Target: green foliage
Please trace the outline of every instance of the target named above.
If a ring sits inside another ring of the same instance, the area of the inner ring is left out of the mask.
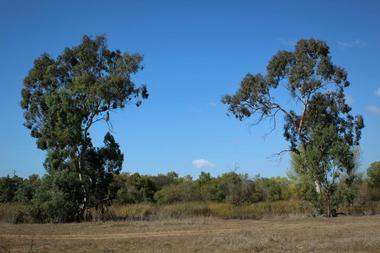
[[[153,182],[155,186],[156,190],[160,190],[165,186],[178,183],[180,180],[178,174],[175,172],[171,171],[166,174],[159,174],[156,176],[150,176],[150,178]]]
[[[242,81],[238,90],[234,95],[227,95],[223,97],[222,102],[228,105],[228,111],[240,120],[250,117],[255,118],[256,123],[269,118],[275,122],[278,114],[284,114],[284,137],[290,144],[289,151],[299,154],[303,152],[302,158],[303,162],[299,165],[300,172],[318,184],[324,191],[317,191],[320,204],[326,200],[328,217],[331,203],[331,198],[336,189],[335,182],[343,170],[349,173],[355,168],[354,162],[353,147],[357,146],[361,137],[361,131],[364,126],[363,118],[359,116],[354,117],[350,113],[351,109],[346,103],[344,91],[350,84],[348,80],[346,71],[332,63],[329,48],[325,42],[312,39],[307,40],[302,39],[297,42],[294,51],[280,51],[268,62],[266,75],[256,74],[258,75],[247,74]],[[280,103],[272,93],[281,87],[286,87],[285,92],[289,92],[289,97],[295,102],[293,107]]]
[[[217,177],[213,177],[208,173],[202,172],[197,180],[192,180],[190,176],[184,177],[180,177],[175,173],[171,172],[165,175],[161,174],[154,176],[146,176],[135,173],[131,175],[126,173],[117,176],[112,186],[117,193],[116,202],[119,204],[149,202],[157,202],[160,204],[167,204],[179,202],[198,201],[207,201],[228,202],[237,205],[266,201],[287,200],[292,198],[292,193],[289,179],[279,177],[273,178],[261,178],[258,176],[254,178],[250,178],[246,175],[240,175],[234,172],[225,173]]]
[[[373,200],[380,200],[380,162],[378,161],[371,163],[371,164],[367,170],[368,182],[369,189],[372,201]]]
[[[58,57],[54,58],[45,53],[34,61],[34,65],[25,78],[22,93],[21,106],[24,112],[25,125],[31,132],[31,136],[36,138],[38,148],[48,151],[44,166],[53,178],[61,172],[70,173],[69,177],[76,176],[79,180],[72,186],[78,189],[69,189],[58,187],[55,197],[49,193],[44,197],[38,197],[48,199],[51,206],[62,204],[64,200],[73,202],[65,204],[69,208],[55,211],[69,216],[58,217],[59,213],[51,213],[46,205],[41,207],[43,217],[51,217],[53,221],[61,219],[66,220],[84,218],[86,210],[93,207],[103,210],[105,206],[109,205],[115,194],[110,187],[114,175],[119,173],[122,167],[123,157],[118,145],[111,134],[107,133],[104,138],[104,147],[100,148],[93,147],[89,131],[96,122],[102,121],[109,122],[110,118],[110,112],[124,107],[133,100],[138,107],[144,99],[149,97],[145,86],[137,87],[131,79],[132,75],[136,74],[141,68],[142,55],[136,54],[132,55],[116,50],[108,50],[105,36],[99,36],[94,39],[84,36],[80,45],[70,48],[66,48]],[[71,212],[77,207],[76,214]],[[35,203],[45,204],[37,201]]]
[[[367,170],[367,172],[369,183],[373,188],[380,188],[380,161],[379,161],[371,163],[371,164]]]
[[[42,223],[47,222],[64,222],[79,221],[82,219],[81,215],[78,211],[82,203],[80,201],[83,197],[83,192],[81,189],[82,183],[78,178],[76,173],[69,170],[58,171],[51,175],[48,175],[43,178],[41,185],[37,189],[34,197],[32,200],[30,207],[30,213],[34,222]]]
[[[37,188],[38,188],[41,182],[41,180],[38,175],[34,174],[27,179],[23,180],[22,184],[20,185],[19,186],[17,190],[15,195],[15,199],[17,202],[26,203],[30,203],[34,196]]]
[[[23,179],[17,176],[10,177],[9,175],[5,177],[0,178],[0,202],[12,202],[17,200],[17,191],[22,183],[23,183]]]
[[[117,193],[117,197],[116,199],[118,203],[124,204],[129,203],[152,202],[154,199],[154,195],[156,191],[156,186],[153,180],[148,176],[142,176],[137,173],[131,175],[127,174],[122,174],[116,177]]]
[[[32,136],[37,138],[38,147],[42,149],[76,147],[86,141],[88,128],[95,122],[103,119],[109,121],[109,111],[123,107],[134,98],[147,98],[148,94],[145,86],[136,88],[131,79],[131,75],[137,73],[141,68],[142,55],[137,54],[131,55],[127,53],[123,53],[118,50],[114,51],[108,49],[105,36],[99,36],[94,39],[84,36],[80,45],[71,48],[67,48],[55,59],[45,53],[34,61],[34,65],[24,80],[24,86],[21,93],[22,97],[21,105],[24,110],[25,124],[31,131]],[[140,105],[142,100],[138,99],[136,104]]]
[[[292,196],[290,195],[292,195],[290,187],[290,182],[287,178],[279,177],[275,177],[273,178],[258,178],[254,181],[258,186],[256,187],[262,191],[263,197],[263,198],[258,200],[266,199],[264,200],[269,201],[289,200]]]
[[[310,128],[319,122],[328,125],[333,124],[345,137],[350,145],[357,144],[361,136],[361,130],[364,126],[362,117],[358,116],[356,120],[348,113],[352,110],[346,103],[344,95],[344,89],[349,86],[346,70],[333,64],[331,60],[329,48],[325,42],[312,39],[307,40],[302,39],[297,42],[294,52],[286,51],[280,51],[268,62],[266,75],[256,74],[258,75],[247,74],[243,79],[237,92],[233,95],[227,95],[223,97],[222,102],[228,105],[228,111],[241,120],[248,117],[256,117],[257,123],[266,118],[275,119],[278,113],[282,113],[285,117],[284,132],[284,137],[290,144],[290,150],[297,151],[300,146],[304,144],[310,134]],[[274,90],[284,86],[292,99],[301,107],[289,108],[281,104],[271,95]]]
[[[176,184],[172,184],[164,187],[154,195],[155,200],[160,204],[166,204],[178,202],[183,202],[199,200],[199,196],[193,185],[191,178],[187,178],[183,180],[183,181]]]
[[[252,178],[232,172],[226,173],[216,177],[204,172],[195,180],[188,176],[180,177],[175,173],[160,174],[156,176],[123,173],[112,178],[112,182],[108,188],[108,194],[118,196],[113,201],[113,205],[106,209],[93,207],[87,209],[84,215],[85,219],[91,221],[121,219],[147,219],[178,218],[198,216],[210,216],[226,218],[259,218],[269,216],[294,215],[318,215],[324,212],[326,204],[325,194],[317,195],[315,184],[309,177],[297,172],[301,154],[294,153],[292,157],[293,170],[288,173],[288,178],[279,177],[265,178],[258,176]],[[63,170],[47,175],[40,179],[35,174],[23,180],[16,190],[16,200],[20,203],[10,202],[0,205],[0,220],[16,223],[31,222],[65,222],[82,220],[83,216],[77,211],[81,204],[80,200],[85,196],[81,190],[82,182],[72,170]],[[348,183],[347,179],[353,175],[341,174],[330,197],[331,212],[343,212],[347,214],[372,214],[380,212],[379,203],[374,202],[373,191],[368,181],[358,174]],[[29,192],[33,192],[31,200],[29,200]],[[0,181],[4,181],[8,177],[2,177]]]
[[[300,183],[305,187],[304,195],[308,200],[312,201],[319,211],[331,217],[341,204],[352,205],[358,191],[357,182],[358,178],[354,173],[356,165],[355,156],[350,146],[343,140],[338,135],[334,126],[323,128],[315,127],[311,141],[309,142],[307,154],[304,150],[300,154],[292,153],[292,163],[294,172],[304,182]]]

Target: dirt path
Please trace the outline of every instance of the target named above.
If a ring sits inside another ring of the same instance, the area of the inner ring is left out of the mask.
[[[242,231],[242,229],[234,228],[230,228],[228,229],[222,229],[200,230],[178,230],[163,232],[146,232],[124,233],[100,234],[90,234],[84,235],[78,234],[66,235],[68,234],[58,235],[50,235],[46,234],[42,235],[19,234],[19,235],[14,234],[8,235],[4,234],[0,235],[0,238],[9,239],[35,240],[104,240],[131,239],[145,239],[153,237],[164,237],[201,235],[213,234],[230,233]]]

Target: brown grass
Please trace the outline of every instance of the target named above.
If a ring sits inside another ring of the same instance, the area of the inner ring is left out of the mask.
[[[313,212],[313,209],[310,203],[299,201],[279,201],[275,202],[265,202],[236,206],[228,203],[202,202],[189,202],[161,205],[157,205],[148,203],[125,205],[115,205],[110,208],[109,212],[111,217],[115,220],[156,220],[176,218],[207,217],[211,217],[227,219],[260,219],[264,217],[287,216],[312,216]]]
[[[140,252],[285,252],[377,252],[380,248],[380,215],[355,217],[351,216],[334,218],[309,218],[303,217],[285,218],[274,218],[258,220],[250,220],[222,219],[202,217],[179,219],[166,219],[150,221],[97,222],[76,224],[21,224],[15,225],[7,223],[0,223],[0,252]]]
[[[0,203],[0,222],[16,223],[20,223],[27,222],[27,221],[24,216],[26,216],[27,212],[27,206],[17,203]]]

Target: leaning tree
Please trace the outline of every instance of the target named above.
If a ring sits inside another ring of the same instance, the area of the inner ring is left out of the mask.
[[[352,148],[358,144],[361,137],[361,130],[364,126],[362,116],[352,116],[351,109],[347,104],[344,91],[350,84],[347,78],[347,72],[342,68],[332,63],[328,45],[323,41],[312,39],[302,39],[297,42],[294,51],[280,51],[272,57],[267,66],[266,75],[259,74],[253,75],[249,73],[243,79],[237,92],[232,95],[226,95],[222,98],[222,102],[228,105],[229,113],[233,115],[238,119],[253,118],[255,125],[266,119],[271,119],[276,127],[276,119],[281,113],[284,117],[284,139],[289,142],[289,149],[285,150],[299,155],[304,153],[302,172],[308,175],[316,183],[316,190],[320,193],[331,191],[331,187],[325,187],[342,172],[350,172],[354,169]],[[285,97],[290,98],[291,103],[284,103]]]
[[[97,122],[103,121],[108,123],[110,119],[110,113],[133,102],[139,107],[143,99],[149,98],[145,85],[137,87],[130,77],[142,69],[142,56],[138,54],[131,54],[109,49],[104,36],[99,36],[93,39],[88,36],[84,36],[80,44],[70,48],[65,48],[63,52],[55,58],[45,53],[35,60],[32,68],[24,80],[21,103],[25,119],[25,125],[30,131],[32,137],[36,138],[38,148],[47,151],[47,155],[44,165],[50,175],[72,175],[76,175],[78,183],[68,189],[62,186],[60,190],[73,203],[74,209],[72,219],[81,220],[86,210],[92,207],[101,208],[108,203],[112,197],[109,188],[113,175],[119,173],[122,167],[123,157],[118,145],[111,134],[107,133],[104,138],[104,147],[98,148],[94,147],[90,135],[90,129]],[[57,179],[54,184],[60,186]]]

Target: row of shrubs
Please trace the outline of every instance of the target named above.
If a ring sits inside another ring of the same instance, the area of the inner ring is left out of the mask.
[[[202,172],[197,180],[193,180],[190,176],[180,177],[173,171],[165,175],[161,174],[157,176],[147,176],[136,173],[131,175],[129,174],[121,174],[115,178],[115,183],[117,190],[116,200],[119,204],[148,202],[162,204],[168,204],[177,202],[192,201],[207,201],[226,202],[234,204],[253,203],[264,201],[288,200],[293,196],[290,187],[291,183],[288,178],[282,177],[264,178],[257,176],[253,178],[233,172],[223,174],[217,177],[213,177],[208,173]]]
[[[190,176],[180,177],[174,172],[170,172],[166,174],[161,174],[154,176],[124,173],[115,176],[110,188],[111,196],[114,196],[114,203],[122,204],[143,203],[150,202],[148,203],[168,204],[177,202],[192,201],[207,201],[226,202],[234,204],[253,203],[264,201],[269,201],[286,200],[297,197],[296,190],[289,179],[284,177],[263,178],[258,176],[253,178],[233,172],[226,173],[214,178],[208,173],[202,172],[197,180],[193,180]],[[4,203],[11,202],[25,203],[27,204],[31,202],[39,188],[43,187],[43,182],[49,179],[46,177],[41,178],[37,175],[33,175],[26,179],[16,176],[11,177],[9,176],[0,178],[0,202]]]
[[[283,214],[298,213],[312,215],[319,211],[314,202],[315,198],[315,187],[312,182],[308,182],[295,174],[291,174],[287,177],[279,177],[265,178],[258,176],[251,178],[246,175],[229,172],[213,178],[209,173],[202,172],[195,181],[190,176],[180,177],[174,171],[166,174],[160,174],[155,176],[124,173],[114,176],[109,189],[109,207],[105,209],[103,207],[98,210],[86,210],[86,219],[120,219],[129,218],[130,210],[147,210],[147,216],[177,216],[175,213],[196,215],[198,211],[204,215],[231,218],[261,217],[265,214]],[[71,186],[75,180],[63,173],[63,179],[50,176],[41,177],[34,175],[24,179],[17,176],[0,178],[0,203],[4,203],[2,210],[9,204],[13,210],[7,211],[1,210],[0,216],[8,217],[15,222],[31,221],[36,222],[65,222],[75,220],[72,216],[77,209],[75,199],[68,201],[64,191],[58,191],[54,186],[54,182],[58,182],[68,190],[77,188]],[[380,169],[370,170],[367,177],[358,174],[349,188],[343,179],[339,184],[334,199],[338,208],[346,213],[357,212],[367,212],[371,213],[373,202],[380,200]],[[129,209],[126,214],[119,215],[125,208]],[[305,206],[313,206],[309,203],[314,204],[314,208],[309,207],[302,211]]]
[[[90,214],[87,221],[122,220],[155,220],[178,219],[200,217],[212,217],[226,219],[258,219],[274,217],[288,217],[292,216],[301,217],[312,217],[317,215],[313,206],[309,201],[303,201],[291,200],[289,201],[261,202],[253,204],[235,205],[228,203],[206,202],[189,202],[161,205],[150,203],[131,204],[121,205],[114,205],[110,207],[104,212],[100,212],[94,209],[90,210]],[[26,223],[33,222],[33,218],[28,211],[28,205],[13,203],[4,203],[0,205],[0,221],[11,223]],[[380,214],[380,200],[366,205],[348,207],[344,207],[338,210],[338,214],[343,215],[365,215]]]

